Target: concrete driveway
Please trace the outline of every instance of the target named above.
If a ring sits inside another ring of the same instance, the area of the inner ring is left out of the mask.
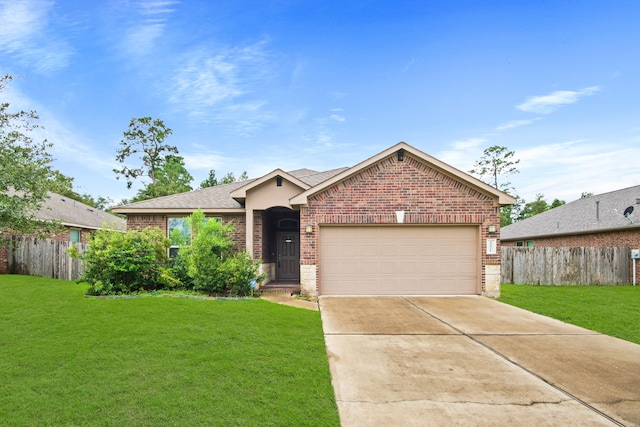
[[[495,426],[640,426],[640,346],[542,316],[482,297],[321,297],[319,301],[333,384],[343,426]]]

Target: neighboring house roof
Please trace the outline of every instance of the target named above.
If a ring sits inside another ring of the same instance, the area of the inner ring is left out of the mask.
[[[501,233],[501,240],[519,240],[535,238],[599,232],[640,228],[640,185],[620,190],[579,199],[502,228]],[[630,206],[634,208],[633,212],[628,218],[623,215],[625,210]]]
[[[41,207],[35,215],[37,219],[59,221],[65,226],[90,229],[100,229],[104,226],[111,229],[126,230],[126,221],[122,218],[108,213],[80,202],[55,193],[49,193],[49,197],[43,202]]]
[[[246,190],[260,184],[267,178],[281,174],[293,181],[297,181],[302,188],[316,185],[348,168],[340,168],[321,172],[307,169],[301,169],[285,172],[278,169],[258,179],[252,179],[214,186],[182,193],[136,202],[115,208],[114,212],[123,213],[158,212],[175,213],[190,212],[196,209],[200,209],[204,212],[218,212],[222,211],[233,212],[243,211],[243,205],[239,200],[246,196]],[[236,201],[233,196],[238,197]]]

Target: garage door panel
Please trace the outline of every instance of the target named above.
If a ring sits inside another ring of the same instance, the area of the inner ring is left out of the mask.
[[[346,227],[330,226],[320,226],[319,261],[320,265],[320,293],[326,295],[378,295],[477,294],[479,262],[478,226],[350,226]]]

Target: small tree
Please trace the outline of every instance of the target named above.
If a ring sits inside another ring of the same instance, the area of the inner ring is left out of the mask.
[[[509,182],[498,183],[498,178],[502,176],[506,176],[520,172],[515,168],[520,160],[515,160],[515,151],[509,151],[505,146],[493,146],[484,150],[483,155],[480,160],[474,162],[474,168],[470,172],[494,187],[515,196],[517,201],[515,205],[503,207],[501,210],[501,226],[505,226],[511,224],[518,216],[521,205],[523,201],[518,197],[515,190]]]
[[[520,160],[515,160],[515,151],[509,151],[505,146],[493,146],[484,150],[484,153],[480,160],[475,161],[474,168],[469,172],[478,176],[482,179],[489,179],[488,183],[497,189],[501,189],[505,190],[509,188],[510,183],[503,183],[499,185],[498,181],[498,177],[511,175],[519,172],[516,167]]]
[[[151,184],[156,184],[158,170],[164,167],[169,155],[178,153],[177,147],[165,144],[164,139],[173,133],[171,129],[165,126],[162,120],[144,117],[131,119],[128,130],[123,133],[124,138],[120,143],[120,148],[117,152],[116,160],[124,165],[119,169],[113,169],[118,180],[122,175],[127,181],[127,188],[131,188],[135,179],[146,176],[151,179]],[[129,167],[124,163],[132,156],[141,158],[142,164],[137,167]]]
[[[213,219],[207,219],[202,211],[198,210],[187,219],[188,236],[186,240],[182,234],[177,232],[172,237],[174,244],[181,242],[186,243],[190,238],[190,243],[180,247],[178,254],[179,261],[176,265],[181,268],[186,264],[187,273],[193,284],[194,290],[217,294],[247,295],[251,292],[250,281],[264,279],[258,273],[259,265],[258,261],[253,261],[246,251],[234,253],[231,233],[234,228],[232,223],[225,224]]]

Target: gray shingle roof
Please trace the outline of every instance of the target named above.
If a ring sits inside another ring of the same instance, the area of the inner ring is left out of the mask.
[[[237,201],[230,197],[230,193],[234,190],[248,184],[256,179],[249,180],[219,185],[177,194],[136,202],[118,207],[150,209],[169,209],[173,208],[182,209],[205,209],[210,208],[231,209],[243,207]]]
[[[92,207],[64,196],[54,193],[49,193],[49,197],[42,205],[40,209],[35,215],[38,219],[60,221],[65,225],[69,225],[92,229],[99,229],[104,226],[121,230],[126,229],[126,222],[124,219]]]
[[[241,204],[230,196],[233,191],[250,183],[257,179],[250,179],[248,180],[214,186],[202,189],[198,189],[191,191],[132,203],[118,208],[134,209],[136,208],[145,209],[235,209],[242,208]],[[348,168],[340,168],[328,171],[320,172],[307,169],[300,169],[288,172],[292,176],[312,186],[314,186],[334,176]]]
[[[289,174],[313,187],[342,172],[348,169],[348,167],[344,167],[322,172],[320,172],[307,169],[301,169],[288,172]]]
[[[633,187],[580,199],[566,204],[502,228],[501,233],[501,240],[512,240],[548,236],[556,236],[570,234],[578,234],[619,229],[640,227],[640,185]],[[634,207],[633,213],[628,219],[622,215],[628,206]]]

